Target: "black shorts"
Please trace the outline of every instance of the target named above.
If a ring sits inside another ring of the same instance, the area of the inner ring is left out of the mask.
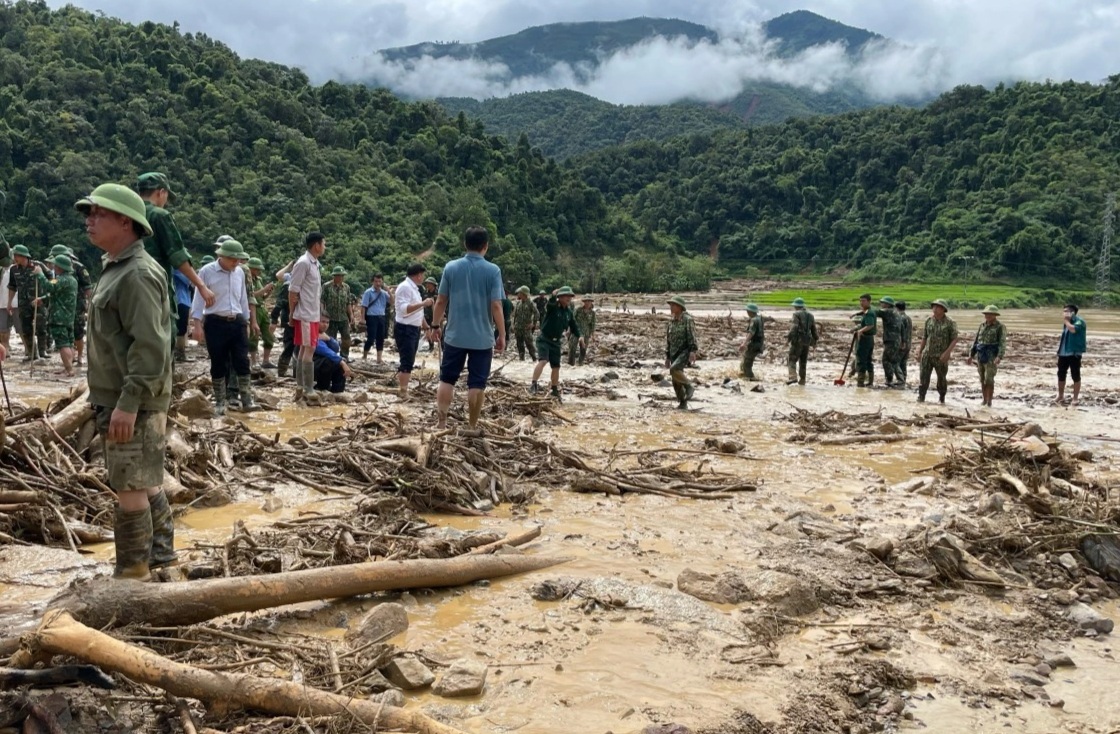
[[[420,327],[394,322],[394,336],[399,356],[399,372],[409,375],[413,370],[417,351],[419,346],[420,334]]]
[[[1072,373],[1072,381],[1075,383],[1080,383],[1080,372],[1082,355],[1077,355],[1061,356],[1058,357],[1058,378],[1059,382],[1066,382],[1067,371]]]
[[[464,365],[467,365],[468,375],[467,384],[469,389],[485,389],[491,369],[493,349],[470,349],[460,348],[444,343],[442,349],[442,358],[440,368],[440,381],[452,385],[456,384],[462,372]]]

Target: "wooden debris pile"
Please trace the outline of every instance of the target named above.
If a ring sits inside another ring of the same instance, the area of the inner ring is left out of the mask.
[[[866,443],[890,443],[909,439],[913,436],[902,432],[901,427],[915,424],[912,420],[884,417],[881,410],[873,412],[850,414],[835,410],[819,413],[796,407],[789,415],[776,412],[772,420],[790,422],[798,429],[785,439],[792,442],[839,446]]]

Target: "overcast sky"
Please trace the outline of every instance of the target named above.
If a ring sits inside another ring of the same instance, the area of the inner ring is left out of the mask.
[[[576,88],[615,103],[664,103],[686,95],[712,101],[734,96],[743,83],[755,79],[781,81],[822,90],[841,83],[856,83],[881,99],[931,95],[962,83],[990,84],[1003,80],[1074,80],[1097,82],[1120,71],[1120,0],[638,0],[277,0],[164,0],[155,4],[124,0],[77,0],[73,4],[131,21],[179,22],[183,31],[200,31],[229,45],[240,54],[301,67],[316,81],[377,77],[399,91],[420,96],[501,96],[515,92],[560,87]],[[607,59],[587,83],[576,83],[571,70],[561,66],[540,77],[512,79],[504,68],[484,64],[438,61],[407,69],[385,64],[375,50],[429,41],[478,41],[553,22],[621,19],[643,16],[684,18],[717,29],[726,41],[694,47],[670,40],[652,42]],[[875,47],[853,63],[839,48],[819,48],[792,60],[776,60],[757,34],[758,23],[785,12],[802,8],[901,42],[906,46]]]

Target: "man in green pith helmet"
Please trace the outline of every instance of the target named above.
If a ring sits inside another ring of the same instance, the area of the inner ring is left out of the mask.
[[[881,359],[886,385],[889,389],[896,386],[902,387],[904,380],[898,369],[902,323],[901,318],[896,309],[894,299],[888,296],[883,296],[879,302],[880,307],[877,314],[882,323],[883,331],[882,337],[883,351]]]
[[[913,331],[913,325],[911,317],[906,312],[906,302],[898,299],[895,303],[895,308],[900,317],[900,339],[898,357],[896,364],[896,371],[899,381],[899,388],[905,389],[907,381],[907,367],[912,345]]]
[[[819,334],[813,314],[807,310],[805,301],[799,296],[791,304],[794,310],[787,338],[789,349],[787,360],[788,375],[787,384],[805,384],[807,364],[810,349],[816,346]]]
[[[544,319],[540,322],[540,332],[536,340],[538,360],[533,372],[530,392],[534,394],[540,392],[539,378],[546,364],[550,365],[550,397],[558,401],[562,399],[559,389],[559,379],[562,356],[562,346],[561,341],[566,331],[578,336],[580,332],[570,305],[575,295],[571,287],[563,286],[555,291],[547,300]]]
[[[46,306],[35,307],[35,301],[40,295],[37,291],[37,279],[31,259],[31,252],[23,245],[17,245],[10,250],[14,263],[10,269],[8,302],[7,306],[10,314],[19,318],[14,320],[25,349],[24,362],[32,361],[37,358],[46,358],[48,334]],[[14,297],[18,297],[18,309],[12,306]]]
[[[988,305],[982,312],[985,320],[978,328],[970,353],[967,364],[977,366],[982,388],[982,405],[990,407],[992,403],[996,373],[1006,351],[1006,329],[998,319],[999,313],[998,306]]]
[[[512,317],[512,327],[516,342],[520,361],[524,361],[527,350],[532,360],[536,362],[537,356],[534,340],[534,333],[537,329],[539,316],[536,307],[529,297],[530,291],[529,287],[523,285],[516,289],[516,300]]]
[[[71,272],[77,284],[77,290],[76,305],[74,315],[74,328],[73,345],[74,349],[73,366],[81,367],[84,350],[84,343],[89,296],[92,292],[93,282],[88,270],[70,247],[59,244],[53,247],[49,256],[52,260],[60,254],[64,254],[71,260],[72,268]]]
[[[204,267],[200,274],[202,280],[217,297],[212,306],[205,306],[197,290],[191,309],[192,318],[201,322],[205,332],[216,415],[224,415],[230,402],[229,397],[234,394],[238,396],[237,408],[246,413],[257,408],[252,392],[248,348],[251,321],[253,317],[245,284],[245,272],[239,264],[245,252],[241,244],[234,239],[226,239],[216,251],[217,261]],[[230,389],[230,370],[235,375]]]
[[[53,279],[49,281],[38,264],[34,269],[39,284],[40,308],[49,303],[49,328],[55,346],[59,351],[65,375],[71,377],[76,374],[73,366],[74,352],[74,325],[78,296],[78,283],[71,273],[73,266],[69,255],[63,252],[55,256],[51,261]]]
[[[698,350],[692,318],[688,311],[683,297],[675,296],[668,300],[671,317],[666,329],[666,357],[665,366],[670,372],[673,388],[678,400],[678,409],[687,409],[687,402],[693,398],[695,388],[684,372],[685,368],[695,362]]]
[[[569,335],[568,346],[569,365],[574,366],[578,355],[578,361],[580,365],[584,365],[597,325],[597,319],[594,307],[594,299],[590,296],[583,296],[581,308],[575,310],[574,315],[578,329],[578,335]]]
[[[545,317],[546,307],[549,300],[549,297],[546,291],[541,290],[534,299],[533,302],[538,312],[538,322],[543,323]]]
[[[748,314],[748,325],[745,339],[739,351],[742,356],[740,371],[740,376],[752,382],[758,380],[753,369],[754,362],[764,347],[764,328],[763,321],[759,313],[759,307],[751,302],[744,307]]]
[[[926,319],[919,349],[920,380],[918,402],[925,402],[926,394],[930,385],[931,373],[936,371],[937,379],[936,385],[940,403],[944,403],[947,390],[947,370],[954,349],[959,339],[958,329],[954,321],[947,316],[948,306],[943,300],[939,299],[932,302],[932,316]]]
[[[877,313],[871,306],[871,296],[868,292],[860,296],[860,310],[858,325],[854,332],[857,339],[856,350],[857,387],[872,387],[874,382],[874,337],[876,333]]]
[[[435,342],[434,337],[435,333],[433,320],[434,318],[434,302],[433,305],[424,308],[424,335],[428,345],[428,352],[434,351]],[[425,299],[434,299],[438,298],[438,292],[439,282],[433,277],[426,277],[423,283],[423,286]]]
[[[322,302],[322,311],[329,322],[327,335],[330,339],[340,336],[341,354],[344,359],[348,359],[351,342],[349,308],[353,295],[349,286],[345,281],[348,272],[341,266],[335,266],[331,272],[331,281],[323,286],[321,298]]]
[[[142,239],[152,235],[141,198],[132,190],[116,184],[103,184],[74,205],[85,217],[85,226],[91,243],[104,252],[101,276],[93,292],[88,335],[88,386],[98,431],[102,438],[109,486],[118,496],[113,530],[116,553],[114,577],[145,581],[150,579],[150,568],[175,563],[174,526],[167,498],[162,488],[164,473],[166,413],[171,401],[172,365],[172,322],[166,270],[146,252]]]
[[[261,360],[261,367],[265,369],[271,369],[276,367],[271,361],[271,354],[275,343],[273,335],[269,327],[269,313],[265,303],[266,299],[270,296],[276,285],[274,281],[265,282],[264,274],[264,264],[260,257],[250,257],[247,263],[251,279],[251,301],[255,306],[255,317],[258,328],[256,333],[251,336],[249,343],[250,356],[255,363],[258,344],[263,343],[263,352]]]

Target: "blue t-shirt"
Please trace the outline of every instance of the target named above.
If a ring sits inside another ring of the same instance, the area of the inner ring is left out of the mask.
[[[173,278],[177,305],[184,305],[189,307],[191,305],[193,296],[192,285],[187,277],[178,270],[173,270]]]
[[[445,265],[439,287],[438,294],[448,298],[447,324],[444,334],[444,343],[463,349],[491,349],[494,345],[494,326],[491,310],[492,303],[504,299],[501,271],[497,266],[487,261],[479,253],[469,252],[464,256]]]
[[[383,289],[378,290],[371,286],[364,292],[361,303],[366,315],[371,316],[385,316],[388,302],[388,293]]]

